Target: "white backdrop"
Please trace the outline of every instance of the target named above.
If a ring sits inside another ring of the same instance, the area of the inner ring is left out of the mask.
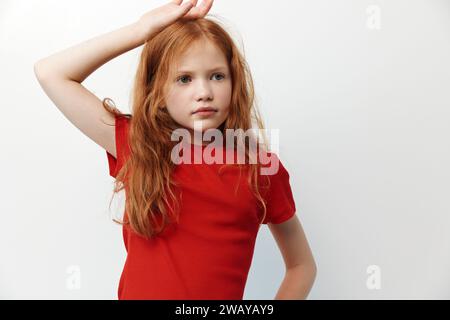
[[[216,0],[211,12],[226,21],[238,42],[243,41],[245,54],[253,72],[259,102],[268,129],[280,128],[280,156],[290,174],[297,209],[318,266],[318,274],[309,299],[450,299],[450,293],[450,205],[449,201],[450,125],[450,0],[372,0],[256,1]],[[3,114],[0,127],[2,182],[0,186],[0,299],[116,299],[118,282],[125,258],[121,229],[111,221],[108,205],[114,181],[109,175],[106,152],[75,128],[52,103],[39,86],[33,72],[33,64],[42,57],[134,21],[142,14],[166,1],[112,1],[1,0],[0,5],[0,81]],[[285,265],[267,226],[260,230],[244,299],[273,299],[282,279]],[[83,84],[100,98],[111,97],[122,111],[128,112],[133,75],[141,47],[111,61],[92,74]],[[72,286],[75,276],[80,286]]]

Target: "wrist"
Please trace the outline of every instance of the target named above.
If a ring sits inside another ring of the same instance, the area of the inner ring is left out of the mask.
[[[148,40],[150,32],[149,31],[144,29],[139,21],[138,21],[129,25],[130,32],[133,34],[135,41],[138,45],[140,45],[144,44]]]
[[[132,24],[132,28],[134,29],[134,32],[139,41],[143,44],[149,40],[152,35],[156,32],[156,28],[153,26],[149,26],[148,23],[145,23],[141,20],[139,20]]]

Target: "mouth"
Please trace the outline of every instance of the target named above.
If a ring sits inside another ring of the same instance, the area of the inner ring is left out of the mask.
[[[210,115],[216,113],[218,110],[212,107],[203,107],[198,109],[191,113],[194,115]]]

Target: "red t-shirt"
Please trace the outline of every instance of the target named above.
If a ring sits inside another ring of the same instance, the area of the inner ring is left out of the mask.
[[[255,242],[263,210],[257,206],[257,200],[249,188],[246,176],[242,173],[243,178],[239,179],[239,169],[231,170],[225,168],[219,176],[218,171],[222,164],[187,164],[183,163],[176,166],[172,176],[180,185],[182,196],[179,225],[173,225],[152,241],[135,234],[128,226],[123,226],[123,235],[127,256],[120,280],[118,291],[118,299],[196,299],[214,300],[218,299],[235,300],[242,299],[247,278],[253,255]],[[295,205],[289,181],[289,175],[277,156],[279,163],[279,171],[274,175],[270,175],[271,182],[269,191],[264,194],[267,204],[267,213],[263,223],[280,224],[295,215]],[[127,135],[130,119],[124,116],[116,116],[116,141],[117,159],[107,152],[110,176],[115,177],[130,151],[127,141]],[[192,152],[201,152],[204,147],[192,144]],[[238,182],[238,193],[234,191]]]

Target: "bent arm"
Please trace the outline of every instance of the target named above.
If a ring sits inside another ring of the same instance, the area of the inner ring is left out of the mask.
[[[118,29],[85,41],[37,61],[34,66],[34,70],[37,77],[40,81],[48,78],[70,80],[81,83],[92,73],[105,63],[120,55],[145,43],[145,37],[143,37],[141,29],[137,23],[133,23]]]
[[[81,84],[89,75],[106,62],[123,53],[145,42],[139,25],[135,23],[86,41],[42,59],[35,63],[34,70],[37,80],[45,93],[71,123],[92,140],[111,154],[116,157],[115,134],[114,127],[110,124],[114,124],[114,115],[105,108],[101,100]]]
[[[316,275],[316,268],[311,265],[304,265],[299,265],[295,267],[288,269],[285,274],[284,278],[276,295],[274,299],[277,300],[306,300],[314,283]]]
[[[298,217],[295,214],[291,219],[279,224],[267,224],[275,239],[280,250],[285,263],[286,271],[285,276],[277,293],[274,299],[306,299],[314,283],[317,271],[317,267],[313,257],[313,255]]]

